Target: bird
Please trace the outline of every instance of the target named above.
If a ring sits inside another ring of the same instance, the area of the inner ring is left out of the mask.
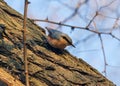
[[[68,46],[70,45],[74,47],[75,47],[72,42],[72,39],[66,34],[57,30],[46,27],[46,28],[48,32],[47,40],[49,44],[53,47],[58,49],[62,49],[62,50]]]

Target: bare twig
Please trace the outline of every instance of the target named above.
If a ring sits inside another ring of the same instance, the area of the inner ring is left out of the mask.
[[[116,20],[111,30],[111,32],[118,26],[119,18],[116,18]]]
[[[60,0],[56,0],[64,6],[72,10],[75,10],[77,8],[74,8],[65,3],[64,3]],[[85,0],[82,2],[78,3],[77,7],[79,7],[79,5],[82,5],[88,2],[90,0]]]
[[[120,39],[116,37],[116,36],[111,33],[109,33],[110,35],[111,36],[119,41],[120,41]]]
[[[65,3],[64,4],[61,0],[57,0],[59,3],[68,8],[72,10],[74,10],[74,8]]]
[[[88,28],[95,18],[98,14],[98,12],[95,13],[95,14],[86,27],[87,28]]]
[[[117,18],[109,16],[107,16],[99,12],[98,14],[107,18],[113,19],[117,19]],[[120,18],[118,19],[119,21],[120,19]]]
[[[106,56],[105,53],[103,41],[101,35],[102,34],[98,34],[98,35],[100,39],[102,51],[104,59],[104,71],[102,71],[106,74],[104,75],[107,76],[106,70],[107,66]]]
[[[114,0],[112,1],[106,5],[105,5],[101,7],[100,7],[99,11],[104,8],[109,7],[112,3],[116,1],[117,0]]]
[[[120,40],[120,39],[115,36],[109,32],[101,32],[94,30],[90,30],[92,29],[87,28],[87,26],[85,27],[75,26],[61,23],[60,21],[60,23],[48,20],[36,19],[31,19],[32,21],[37,22],[37,21],[41,22],[45,22],[55,24],[64,26],[76,29],[80,29],[87,30],[94,33],[99,34],[104,34],[109,35],[118,40],[119,42]],[[90,23],[89,22],[89,24],[90,24]]]
[[[81,1],[79,2],[78,3],[75,9],[74,7],[73,7],[67,4],[62,2],[63,1],[58,0],[56,0],[64,6],[68,8],[73,11],[74,9],[74,11],[70,16],[74,17],[76,15],[77,15],[82,18],[81,15],[81,13],[79,11],[79,7],[83,5],[88,3],[90,1],[88,0],[84,0],[82,3]],[[66,19],[69,20],[67,19],[72,19],[68,17],[64,20],[63,21],[66,21]],[[63,23],[65,22],[61,22]],[[74,16],[72,16],[72,15],[73,15]]]
[[[65,23],[66,22],[75,16],[79,10],[80,7],[82,3],[80,2],[79,1],[75,9],[74,8],[74,12],[62,21],[61,22],[61,23]],[[57,27],[60,28],[61,28],[61,26]]]
[[[28,0],[25,0],[24,11],[24,15],[23,28],[23,33],[24,31],[23,35],[23,39],[24,43],[23,41],[24,46],[24,50],[23,55],[24,53],[24,58],[25,72],[26,82],[26,86],[29,86],[29,81],[28,68],[27,55],[26,41],[26,24],[27,18],[27,14],[28,2],[29,4]]]
[[[66,4],[61,1],[59,1],[60,3],[72,10],[74,10],[73,13],[66,18],[62,21],[61,22],[61,23],[65,23],[66,22],[72,18],[77,14],[79,14],[79,10],[80,6],[88,2],[90,0],[86,0],[82,2],[80,1],[79,1],[75,8],[71,7],[70,6]],[[57,27],[60,28],[61,28],[61,26]]]
[[[85,29],[85,27],[74,26],[66,24],[60,22],[56,22],[48,20],[36,19],[31,19],[32,21],[37,22],[37,21],[40,22],[45,22],[55,24],[64,26],[68,27],[72,28],[70,27],[78,28]]]

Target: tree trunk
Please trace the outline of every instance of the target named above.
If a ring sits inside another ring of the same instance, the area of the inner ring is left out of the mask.
[[[115,85],[101,74],[95,69],[81,59],[79,59],[73,56],[68,52],[65,50],[60,51],[62,50],[55,49],[49,45],[46,41],[45,33],[44,29],[43,29],[35,24],[32,20],[28,19],[27,22],[27,56],[29,64],[28,63],[29,68],[29,72],[30,86],[115,86]],[[4,24],[6,28],[5,29],[5,33],[3,34],[3,38],[0,39],[0,66],[3,70],[1,71],[4,71],[3,76],[5,72],[11,76],[16,80],[21,82],[19,83],[25,84],[24,64],[23,53],[23,28],[22,30],[23,24],[23,17],[22,15],[11,8],[2,0],[0,0],[0,24]],[[9,83],[8,79],[4,80],[4,79],[0,77],[0,82],[1,80],[4,82],[8,84]],[[7,85],[10,86],[14,86],[15,81],[12,85]],[[9,76],[4,76],[4,78],[8,77]],[[18,85],[21,86],[23,85]]]

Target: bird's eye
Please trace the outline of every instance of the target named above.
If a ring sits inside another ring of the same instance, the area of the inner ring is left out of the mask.
[[[61,37],[66,40],[69,44],[72,44],[69,39],[64,36]]]

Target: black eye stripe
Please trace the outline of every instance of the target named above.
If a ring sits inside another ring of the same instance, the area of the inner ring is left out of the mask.
[[[62,36],[64,40],[65,39],[69,44],[73,44],[64,36]]]

